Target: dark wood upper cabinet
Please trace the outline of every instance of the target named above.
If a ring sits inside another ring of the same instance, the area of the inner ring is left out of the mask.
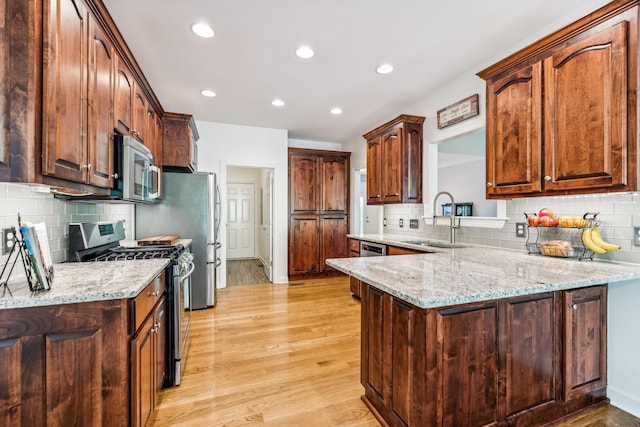
[[[289,228],[289,277],[297,277],[318,275],[335,271],[324,262],[330,258],[346,257],[349,253],[346,236],[349,230],[349,165],[350,153],[329,151],[289,148],[289,211],[290,215]]]
[[[42,123],[43,121],[43,175],[105,188],[112,187],[113,161],[113,101],[114,79],[114,50],[113,45],[83,0],[55,0],[48,3],[44,23],[45,42],[44,51]]]
[[[115,111],[114,118],[115,120],[114,127],[123,134],[130,135],[132,130],[133,122],[132,100],[134,96],[134,81],[131,72],[122,59],[116,55],[115,98]]]
[[[113,182],[112,176],[113,172],[113,95],[115,79],[115,54],[112,44],[93,16],[89,14],[89,55],[87,137],[88,143],[88,163],[92,165],[88,172],[88,183],[101,187],[111,187]]]
[[[423,130],[424,117],[406,115],[402,115],[363,135],[367,142],[367,204],[418,203],[422,203],[422,160]]]
[[[77,182],[84,182],[88,166],[87,159],[87,104],[88,46],[88,11],[83,0],[51,0],[45,3],[44,32],[45,38],[43,76],[43,174]]]
[[[627,90],[629,66],[628,54],[629,22],[622,21],[584,38],[576,38],[544,60],[545,166],[545,189],[549,191],[586,188],[623,188],[627,183],[627,160],[628,156],[627,135]]]
[[[542,191],[541,178],[542,156],[542,67],[540,62],[526,66],[506,76],[487,83],[487,115],[493,118],[486,123],[487,140],[486,155],[487,179],[487,195],[493,195],[520,193],[534,193]]]
[[[163,168],[167,170],[186,171],[195,171],[197,168],[197,143],[199,136],[193,117],[191,115],[174,113],[165,113],[162,119],[162,162]]]
[[[636,190],[638,177],[637,164],[637,120],[638,56],[632,53],[638,51],[638,7],[633,1],[611,3],[477,74],[487,81],[487,198],[497,198],[592,193]]]
[[[136,137],[150,147],[160,167],[162,160],[162,119],[164,111],[102,2],[98,0],[46,0],[42,1],[0,0],[0,10],[3,21],[0,30],[0,67],[3,77],[0,83],[0,115],[5,118],[0,123],[0,181],[39,183],[104,194],[112,187],[114,131]],[[195,159],[195,148],[189,151]]]

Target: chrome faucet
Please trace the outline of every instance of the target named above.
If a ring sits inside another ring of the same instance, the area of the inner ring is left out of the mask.
[[[454,199],[451,193],[444,191],[440,191],[442,192],[437,193],[433,201],[433,224],[434,228],[437,224],[436,205],[437,200],[441,195],[445,195],[449,197],[451,201],[450,229],[450,243],[455,243],[455,229],[460,227],[455,225],[455,208]]]

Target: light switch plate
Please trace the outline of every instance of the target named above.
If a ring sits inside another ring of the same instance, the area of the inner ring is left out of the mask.
[[[399,227],[402,228],[403,228],[403,219],[401,219],[403,218],[399,219]]]
[[[636,246],[640,246],[640,226],[636,226],[635,228],[634,226],[634,239],[633,239],[635,247]]]
[[[409,227],[413,229],[418,229],[419,227],[419,220],[417,219],[412,219],[408,220],[410,221]]]
[[[526,237],[526,227],[525,223],[519,222],[517,223],[516,224],[516,237],[520,237],[522,238]]]

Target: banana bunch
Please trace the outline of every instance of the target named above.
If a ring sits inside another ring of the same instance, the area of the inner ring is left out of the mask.
[[[606,242],[602,239],[600,231],[598,225],[593,225],[591,228],[583,230],[582,237],[582,241],[585,247],[598,254],[603,254],[610,251],[615,251],[621,248],[617,245]]]

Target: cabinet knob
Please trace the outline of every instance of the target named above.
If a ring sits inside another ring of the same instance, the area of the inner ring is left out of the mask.
[[[111,179],[112,178],[117,180],[119,178],[119,174],[117,173],[115,173],[111,175]]]
[[[575,310],[577,309],[577,304],[571,304],[570,307]]]
[[[487,187],[493,187],[493,186],[492,182],[487,182]]]
[[[547,182],[551,181],[552,178],[548,175],[546,175],[545,177],[544,175],[544,180]]]
[[[92,170],[92,164],[89,163],[89,164],[84,165],[84,169],[89,170],[89,171]]]
[[[151,292],[150,296],[156,296],[160,295],[160,293],[157,289],[156,291]]]

